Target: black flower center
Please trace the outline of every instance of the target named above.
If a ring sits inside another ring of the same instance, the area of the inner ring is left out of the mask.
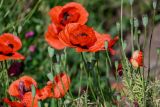
[[[0,55],[4,54],[2,53],[4,52],[0,51]]]
[[[82,46],[79,44],[73,44],[72,42],[73,45],[79,47],[83,49],[88,49],[88,45],[87,47],[86,45]]]
[[[78,34],[78,36],[87,36],[89,35],[85,33],[82,33]]]
[[[4,55],[6,56],[13,56],[14,53],[8,53],[6,54]]]
[[[13,49],[14,47],[14,45],[12,44],[8,44],[9,47]]]
[[[69,16],[70,16],[68,12],[64,12],[63,15],[63,17],[60,23],[63,25],[65,25],[67,20],[68,20]]]
[[[63,14],[63,19],[66,20],[67,20],[70,15],[66,12]]]

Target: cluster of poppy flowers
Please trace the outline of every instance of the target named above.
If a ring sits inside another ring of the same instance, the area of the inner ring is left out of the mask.
[[[38,107],[38,102],[39,100],[43,100],[49,98],[56,98],[56,99],[64,97],[64,96],[67,92],[69,90],[70,84],[70,77],[64,72],[59,74],[54,77],[53,81],[48,81],[46,87],[45,85],[42,89],[38,89],[37,83],[32,77],[28,76],[24,76],[20,78],[17,80],[13,81],[11,85],[9,87],[8,91],[9,95],[10,95],[18,99],[18,101],[11,101],[7,98],[5,98],[2,100],[10,106],[13,107],[31,107],[31,105],[33,105],[32,107]],[[36,87],[35,88],[35,96],[31,90],[32,86]]]
[[[86,25],[85,25],[88,20],[88,17],[89,15],[85,8],[80,4],[75,2],[70,2],[63,6],[56,6],[49,11],[49,15],[51,19],[51,23],[48,27],[48,29],[45,35],[45,38],[49,45],[50,45],[54,48],[60,50],[64,49],[66,47],[75,48],[77,52],[96,52],[102,50],[106,50],[105,47],[105,41],[109,42],[108,43],[108,50],[109,50],[111,54],[115,54],[115,52],[112,48],[118,39],[118,36],[116,36],[113,40],[109,34],[101,34],[94,30],[93,28]]]
[[[51,19],[51,23],[48,27],[48,29],[45,35],[45,39],[48,43],[50,45],[54,48],[58,50],[62,50],[66,47],[75,48],[77,52],[95,52],[103,50],[107,50],[104,48],[108,48],[108,51],[113,55],[117,52],[111,48],[115,45],[114,44],[118,41],[118,36],[112,39],[110,35],[108,34],[101,34],[96,31],[91,27],[85,25],[88,20],[89,15],[85,8],[80,4],[75,2],[70,2],[63,6],[56,6],[50,10],[49,15]],[[32,103],[34,107],[38,107],[38,102],[39,100],[43,100],[49,98],[62,98],[66,94],[69,89],[70,85],[70,77],[65,73],[60,73],[54,77],[53,81],[48,81],[46,85],[42,89],[38,89],[37,83],[33,78],[28,76],[24,76],[13,82],[9,87],[8,92],[11,96],[15,97],[19,100],[17,101],[11,101],[7,98],[4,98],[3,101],[12,107],[31,107]],[[5,33],[0,36],[0,61],[11,59],[14,60],[25,59],[25,57],[24,56],[17,52],[22,46],[21,40],[16,36],[12,34],[8,33]],[[141,51],[135,51],[132,56],[130,60],[131,63],[133,67],[137,68],[141,66],[143,66],[143,56]],[[118,70],[119,72],[120,70],[119,75],[122,75],[122,65],[119,65]],[[34,97],[31,88],[33,86],[34,86],[36,90],[35,96]],[[108,43],[108,47],[105,47],[105,42],[107,41]]]

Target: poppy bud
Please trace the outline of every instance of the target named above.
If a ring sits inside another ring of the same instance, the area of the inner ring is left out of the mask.
[[[133,67],[137,68],[143,65],[143,53],[140,51],[138,50],[134,52],[130,60],[131,63]]]
[[[119,76],[120,78],[123,74],[123,68],[121,62],[119,65],[118,62],[115,62],[115,65],[114,76]]]
[[[11,77],[20,75],[23,71],[24,69],[24,62],[15,62],[9,67],[8,71],[8,75]]]
[[[123,74],[123,69],[122,64],[120,64],[119,63],[118,68],[117,72],[118,70],[118,75],[121,77]]]

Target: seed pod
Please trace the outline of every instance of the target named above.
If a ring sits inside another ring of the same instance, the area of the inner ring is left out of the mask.
[[[148,23],[148,16],[146,14],[145,17],[144,15],[142,19],[143,23],[143,26],[146,27],[147,27]]]

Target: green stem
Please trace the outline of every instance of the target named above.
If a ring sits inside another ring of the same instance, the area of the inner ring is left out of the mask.
[[[105,51],[105,52],[107,59],[106,59],[108,63],[109,61],[109,66],[112,67],[112,63],[110,58],[109,55],[108,50]]]
[[[80,97],[82,84],[82,71],[81,69],[80,76],[80,83],[78,96]]]
[[[121,27],[121,43],[123,44],[123,0],[121,0],[121,17],[120,21],[121,19],[121,25],[120,23]],[[124,45],[122,45],[122,46],[123,46]]]
[[[134,43],[133,30],[133,5],[131,5],[131,42],[132,50],[132,54],[134,51]]]
[[[97,59],[97,71],[96,69],[97,73],[97,80],[99,89],[102,96],[104,102],[106,102],[105,99],[103,92],[100,86],[100,76],[99,71],[100,73],[99,68],[99,63]]]
[[[87,64],[87,63],[83,54],[82,52],[81,55],[84,65],[85,71],[89,79],[91,78],[90,75],[91,74],[86,71],[88,71]],[[96,97],[94,91],[93,91],[91,83],[88,83],[91,81],[88,82],[87,80],[87,84],[89,84],[89,87],[93,96],[95,101],[96,101]]]

